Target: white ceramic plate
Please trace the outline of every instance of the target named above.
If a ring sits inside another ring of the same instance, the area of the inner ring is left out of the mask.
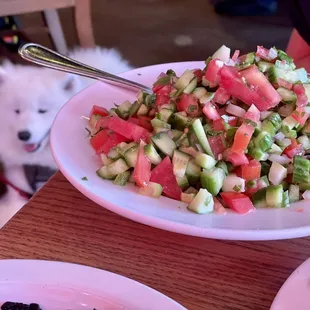
[[[31,260],[2,260],[0,263],[0,304],[6,301],[10,301],[28,303],[38,303],[43,310],[65,310],[69,309],[80,310],[115,310],[159,310],[163,309],[172,310],[181,310],[185,308],[171,299],[160,293],[148,287],[130,279],[106,271],[84,266],[73,264],[49,261]]]
[[[293,272],[283,285],[277,295],[272,305],[270,310],[305,310],[310,309],[310,259],[308,259]]]
[[[163,197],[156,199],[138,195],[134,186],[130,185],[125,187],[116,186],[111,182],[100,179],[95,172],[100,166],[100,160],[94,153],[87,138],[87,133],[84,127],[87,125],[86,121],[81,119],[82,114],[88,116],[92,106],[96,104],[111,108],[114,103],[119,104],[128,99],[134,101],[136,93],[103,83],[96,83],[74,97],[61,109],[54,122],[51,134],[51,143],[54,157],[61,171],[70,182],[83,194],[100,205],[114,212],[138,222],[159,228],[179,233],[210,238],[240,240],[264,240],[294,238],[310,235],[310,207],[304,202],[288,209],[270,209],[258,210],[247,215],[241,215],[231,212],[224,216],[214,214],[198,215],[187,210],[185,204]],[[159,74],[171,68],[179,75],[186,69],[203,68],[203,62],[185,62],[157,65],[133,70],[121,75],[127,78],[151,86]],[[81,180],[85,175],[89,181]]]

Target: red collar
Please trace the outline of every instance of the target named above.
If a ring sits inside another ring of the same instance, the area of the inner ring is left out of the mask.
[[[19,193],[19,195],[27,199],[30,199],[32,195],[20,189],[13,184],[2,174],[0,174],[0,182],[1,182],[7,185],[8,186],[9,186]]]

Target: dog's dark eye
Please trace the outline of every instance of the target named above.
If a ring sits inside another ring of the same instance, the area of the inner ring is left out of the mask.
[[[20,110],[19,109],[15,109],[14,111],[16,114],[20,114]]]
[[[41,109],[40,110],[39,108],[38,113],[43,114],[47,112],[47,110]]]

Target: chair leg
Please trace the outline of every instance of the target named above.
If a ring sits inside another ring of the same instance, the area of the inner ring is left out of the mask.
[[[57,10],[53,9],[47,9],[49,10],[44,10],[44,15],[46,23],[49,29],[50,34],[54,45],[56,49],[59,53],[66,54],[68,50],[64,35],[62,28]]]
[[[95,46],[95,42],[93,34],[92,22],[91,17],[91,13],[90,0],[75,0],[75,23],[77,31],[77,35],[81,46],[84,47],[91,47]]]

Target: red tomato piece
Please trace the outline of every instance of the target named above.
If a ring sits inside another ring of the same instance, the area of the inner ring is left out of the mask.
[[[148,131],[152,131],[153,129],[151,122],[152,118],[148,116],[137,116],[138,121],[140,126],[148,130]]]
[[[291,144],[288,146],[283,150],[283,154],[287,155],[290,158],[294,158],[294,156],[298,155],[302,155],[303,153],[303,149],[302,145],[298,143],[296,139],[292,138],[291,139]]]
[[[145,156],[144,151],[144,147],[146,144],[142,141],[140,141],[138,156],[136,164],[134,168],[133,175],[132,175],[135,182],[139,187],[143,187],[147,186],[150,180],[151,172],[151,164],[147,157]]]
[[[209,83],[211,88],[216,87],[219,83],[220,78],[219,73],[222,68],[223,64],[223,62],[218,59],[212,59],[209,63],[207,68],[206,70],[205,77],[206,79]]]
[[[223,135],[221,133],[220,135],[212,136],[208,136],[208,140],[212,151],[215,157],[215,159],[219,160],[220,156],[221,157],[225,150],[225,140]]]
[[[210,120],[218,120],[222,118],[217,110],[215,105],[210,102],[207,102],[204,106],[202,110],[202,111],[206,117]]]
[[[233,127],[236,127],[238,122],[239,118],[234,116],[229,116],[228,119],[228,124]]]
[[[154,168],[151,173],[150,181],[161,184],[163,188],[163,192],[167,197],[179,200],[181,199],[181,190],[178,186],[175,175],[174,176],[173,170],[173,166],[169,157],[170,156],[166,156],[163,161]]]
[[[105,108],[100,106],[94,105],[92,108],[90,115],[90,119],[91,117],[91,116],[95,114],[96,115],[105,116],[109,115],[109,111]]]
[[[214,213],[219,214],[227,214],[227,210],[224,207],[216,197],[213,197],[214,203]]]
[[[224,123],[223,124],[224,120],[221,118],[217,120],[215,120],[213,121],[212,126],[213,130],[218,131],[223,131],[225,130]]]
[[[231,162],[234,166],[239,166],[244,164],[248,164],[249,162],[249,161],[246,155],[244,154],[233,153],[231,149],[227,149],[224,154],[227,161]]]
[[[101,128],[108,128],[110,120],[111,120],[111,117],[109,116],[105,116],[107,117],[102,117],[98,120],[96,124],[95,129],[98,130]]]
[[[278,55],[270,55],[269,50],[270,49],[267,49],[262,46],[257,46],[256,56],[257,56],[265,60],[269,61],[273,61],[277,56]]]
[[[220,87],[216,90],[213,101],[219,104],[223,104],[222,105],[226,104],[229,99],[230,99],[230,95],[224,88]]]
[[[176,102],[177,108],[177,109],[179,112],[184,111],[191,117],[198,117],[196,116],[200,115],[200,110],[198,100],[194,95],[188,94],[182,94],[181,98]]]
[[[303,85],[301,84],[295,84],[293,87],[293,91],[295,92],[297,96],[297,100],[296,105],[299,107],[303,107],[307,105],[308,103],[308,99],[305,93],[305,89]]]
[[[156,96],[156,100],[155,102],[156,106],[159,106],[164,104],[168,104],[170,100],[170,94],[172,90],[172,87],[169,83],[168,85],[164,85],[164,86],[157,90]]]
[[[243,214],[245,214],[254,211],[255,209],[252,202],[251,201],[246,195],[242,193],[228,192],[221,192],[220,194],[225,204],[230,208],[238,213]]]
[[[112,148],[118,145],[119,143],[124,142],[128,142],[128,139],[127,139],[123,136],[108,129],[105,129],[100,131],[94,136],[90,139],[90,143],[98,155],[99,154],[103,153],[107,154],[110,150]]]
[[[132,123],[136,125],[139,125],[139,120],[135,117],[130,117],[128,120],[129,123]]]
[[[244,119],[247,119],[252,121],[256,123],[257,124],[260,120],[260,112],[255,105],[251,105],[250,107],[244,116]]]
[[[296,109],[291,115],[299,124],[303,126],[307,120],[309,116],[309,115],[305,110],[303,107],[300,106],[296,108]]]
[[[277,83],[279,87],[283,87],[290,90],[293,88],[293,84],[281,78],[277,78]]]
[[[110,129],[120,134],[130,140],[137,141],[135,142],[140,142],[141,138],[143,140],[147,140],[149,137],[150,133],[144,128],[124,120],[116,116],[112,117],[109,123],[109,129]]]
[[[235,51],[231,59],[235,62],[238,58],[240,53],[240,50],[235,50]]]
[[[233,153],[242,154],[246,151],[247,148],[251,138],[254,132],[254,127],[249,124],[243,123],[237,130],[235,135],[233,144],[231,149]]]
[[[202,80],[202,78],[204,74],[202,70],[201,69],[197,69],[193,71],[194,74],[197,78],[197,83],[200,83]]]
[[[241,166],[241,177],[247,181],[254,180],[259,178],[261,173],[261,165],[259,161],[254,159],[247,164]]]

